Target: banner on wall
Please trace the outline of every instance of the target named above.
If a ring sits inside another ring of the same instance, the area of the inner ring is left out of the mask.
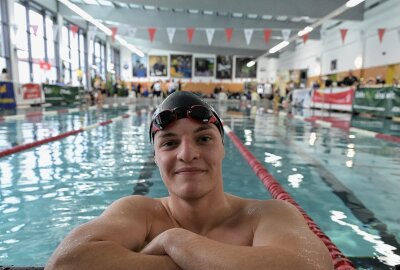
[[[170,55],[170,62],[171,60],[170,67],[170,76],[173,78],[191,78],[192,76],[192,55]]]
[[[215,58],[213,57],[195,57],[195,66],[194,75],[200,77],[213,77],[214,75]]]
[[[132,73],[133,77],[147,77],[147,57],[146,55],[142,57],[139,56],[133,53],[132,56]]]
[[[16,108],[16,102],[14,94],[13,83],[11,82],[1,82],[0,80],[0,108],[3,109],[11,109]]]
[[[43,89],[46,103],[49,103],[53,105],[72,104],[81,102],[80,101],[80,97],[81,87],[63,86],[57,85],[43,84]]]
[[[149,58],[150,76],[154,76],[161,77],[167,76],[168,56],[164,55],[150,55]]]
[[[250,67],[247,66],[247,63],[253,60],[253,58],[247,57],[236,57],[235,62],[235,78],[256,78],[257,70],[257,63],[254,65]]]
[[[369,113],[375,115],[390,117],[396,116],[396,117],[400,116],[400,88],[392,87],[381,87],[379,88],[360,88],[356,90],[355,97],[353,107],[353,112],[364,113]]]
[[[39,84],[29,83],[27,84],[22,85],[22,91],[23,99],[25,100],[40,99],[41,97],[41,88]]]
[[[318,89],[313,91],[311,99],[311,108],[319,108],[339,110],[346,111],[352,111],[352,105],[354,92],[354,88],[350,87],[340,88],[342,87],[331,87],[333,88]]]
[[[228,56],[218,55],[217,58],[217,63],[216,78],[219,79],[232,79],[232,65],[233,61],[232,60],[232,56]]]

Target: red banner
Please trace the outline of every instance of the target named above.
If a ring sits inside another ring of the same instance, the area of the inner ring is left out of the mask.
[[[231,41],[233,33],[233,28],[226,28],[225,30],[226,38],[228,43]]]
[[[39,84],[29,83],[22,85],[23,97],[24,100],[29,99],[34,99],[41,98],[41,88]]]
[[[313,92],[312,98],[312,102],[322,103],[329,104],[352,105],[353,95],[353,89],[350,89],[352,88],[339,92],[331,93],[326,91],[330,91],[328,90],[317,90]]]

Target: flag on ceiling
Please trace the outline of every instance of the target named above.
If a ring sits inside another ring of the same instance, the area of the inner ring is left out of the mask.
[[[382,43],[384,34],[385,32],[385,28],[379,28],[378,30],[378,34],[380,43]]]
[[[207,28],[206,31],[207,38],[208,44],[209,45],[212,43],[213,37],[215,30],[214,28]]]
[[[306,44],[307,41],[309,37],[309,33],[307,33],[302,36],[304,44]]]
[[[53,33],[53,37],[55,41],[56,40],[58,39],[59,26],[57,24],[53,24],[52,29]]]
[[[249,45],[250,43],[250,42],[254,29],[244,29],[244,32],[246,40],[246,44]]]
[[[226,38],[228,43],[231,41],[233,33],[233,28],[226,28],[225,30]]]
[[[137,28],[133,27],[134,28],[129,28],[128,32],[128,36],[132,38],[135,38],[137,30]]]
[[[288,41],[290,36],[291,30],[292,29],[282,29],[281,32],[282,30],[282,34],[284,41]]]
[[[112,33],[111,38],[112,36],[112,42],[115,42],[115,37],[118,30],[118,28],[116,27],[111,27],[111,31]]]
[[[171,42],[172,44],[173,40],[176,30],[176,28],[167,28],[167,33],[170,44]]]
[[[89,40],[94,40],[95,34],[96,36],[97,28],[96,26],[89,26],[88,29],[88,36]]]
[[[71,32],[73,33],[73,36],[74,38],[79,29],[79,27],[75,25],[71,24],[69,27]]]
[[[195,28],[187,28],[186,30],[188,38],[189,43],[192,43],[193,35],[194,37]]]
[[[30,25],[31,29],[32,28],[34,36],[37,36],[38,26],[39,25]]]
[[[149,38],[150,36],[150,41],[153,42],[154,40],[157,29],[155,28],[148,28]]]
[[[269,43],[272,31],[273,30],[269,28],[265,28],[263,32],[264,32],[264,39],[266,43]]]
[[[18,30],[18,25],[17,24],[13,24],[12,27],[13,31],[15,35],[16,36],[17,36]]]
[[[348,29],[340,29],[341,39],[342,37],[342,43],[346,42],[345,41],[346,36],[348,31]]]

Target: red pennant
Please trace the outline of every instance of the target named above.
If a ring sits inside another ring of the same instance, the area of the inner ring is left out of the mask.
[[[380,43],[382,43],[383,37],[385,32],[385,28],[379,28],[378,30],[378,34]]]
[[[70,25],[70,30],[73,34],[73,36],[74,38],[79,29],[79,27],[75,25]]]
[[[226,38],[228,43],[231,41],[233,33],[233,28],[226,28],[225,30]]]
[[[150,36],[150,41],[153,42],[153,40],[154,40],[157,29],[155,28],[148,28],[149,38]]]
[[[304,44],[306,43],[309,37],[309,33],[307,33],[302,36]]]
[[[112,42],[116,41],[115,40],[115,37],[118,30],[118,28],[117,27],[113,27],[111,28],[112,34]]]
[[[193,28],[188,28],[186,29],[189,43],[192,43],[192,40],[194,35],[195,29]]]
[[[31,25],[31,27],[33,31],[34,36],[36,36],[37,35],[38,25]]]
[[[341,37],[342,39],[342,43],[344,43],[348,30],[349,29],[340,29]]]
[[[46,70],[50,70],[51,68],[51,64],[47,62],[42,60],[43,61],[40,61],[39,65],[41,69]]]
[[[266,43],[269,43],[272,31],[272,29],[266,28],[264,30],[264,39]]]

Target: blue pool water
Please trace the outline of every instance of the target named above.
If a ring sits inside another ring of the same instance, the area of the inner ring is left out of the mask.
[[[43,265],[60,241],[72,228],[97,216],[114,200],[132,194],[142,194],[153,197],[167,196],[167,192],[153,161],[152,150],[148,142],[147,132],[151,103],[111,109],[85,110],[81,112],[10,121],[0,123],[0,151],[16,145],[38,140],[129,113],[132,117],[51,143],[0,159],[0,265]],[[400,203],[398,196],[399,182],[400,145],[344,132],[338,129],[327,129],[294,119],[272,116],[260,108],[252,107],[246,104],[230,103],[216,106],[226,123],[257,158],[307,212],[342,251],[364,269],[389,269],[399,263],[400,219],[395,206]],[[225,140],[226,157],[223,164],[225,188],[227,192],[248,198],[269,199],[269,194],[227,136]]]

